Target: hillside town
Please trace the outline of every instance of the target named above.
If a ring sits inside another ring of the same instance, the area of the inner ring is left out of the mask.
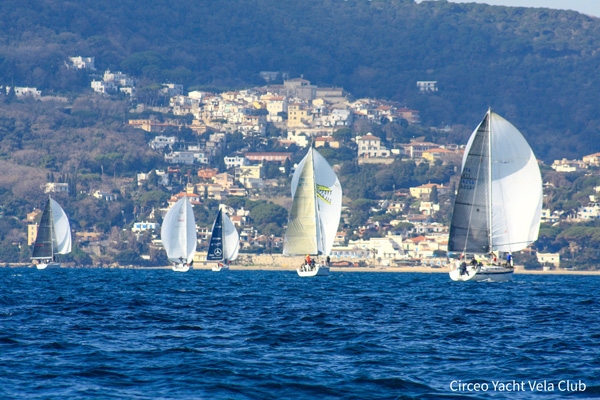
[[[302,77],[289,79],[284,75],[283,84],[269,84],[278,74],[274,72],[262,72],[266,86],[219,93],[195,90],[185,93],[182,84],[164,83],[159,93],[168,101],[157,106],[132,102],[134,114],[151,112],[150,118],[128,119],[126,125],[152,134],[147,145],[164,158],[165,168],[138,171],[135,178],[114,179],[112,187],[99,187],[88,194],[102,202],[119,201],[118,185],[135,183],[140,186],[153,179],[173,193],[167,204],[144,215],[147,219],[132,221],[129,230],[138,237],[147,233],[151,239],[151,248],[160,252],[160,222],[171,205],[184,195],[196,206],[207,200],[223,202],[232,197],[254,199],[269,197],[268,193],[287,190],[287,182],[265,176],[265,166],[270,165],[289,175],[293,170],[293,151],[249,151],[246,147],[233,154],[222,155],[234,133],[241,134],[244,141],[267,143],[267,128],[272,125],[283,134],[277,138],[278,149],[304,149],[308,147],[338,149],[349,146],[334,134],[364,121],[374,124],[397,122],[415,126],[420,124],[419,112],[396,103],[374,99],[354,99],[340,87],[318,87]],[[341,229],[336,237],[331,256],[333,262],[365,266],[398,266],[425,265],[435,268],[447,265],[448,226],[435,217],[453,195],[455,179],[441,183],[425,183],[405,189],[394,189],[391,198],[378,200],[371,212],[394,216],[383,222],[368,218],[360,228],[350,231]],[[459,166],[463,156],[464,144],[438,144],[419,136],[406,143],[396,143],[389,149],[380,137],[369,132],[351,138],[351,147],[358,164],[392,164],[395,160]],[[228,207],[230,216],[240,233],[242,253],[275,255],[281,253],[283,237],[263,234],[253,226],[247,209]],[[92,79],[91,88],[99,96],[120,94],[136,99],[136,80],[126,74],[106,70],[100,80]],[[573,222],[594,220],[600,217],[600,199],[590,194],[588,204],[568,212],[543,208],[543,224],[557,224],[561,219]],[[74,233],[84,251],[101,256],[108,245],[108,234],[94,230],[80,230]],[[600,153],[594,153],[577,160],[555,160],[550,167],[558,173],[583,171],[600,167]],[[199,249],[195,257],[198,263],[204,262],[211,226],[197,226]],[[545,269],[561,267],[560,253],[534,252],[537,260]],[[34,210],[26,217],[29,222],[27,245],[35,241],[40,210]],[[70,57],[69,68],[95,70],[93,57]],[[69,193],[69,182],[53,182],[44,185],[45,194]],[[42,93],[35,88],[13,87],[16,97],[31,96],[42,99]],[[424,95],[438,90],[435,81],[420,81],[415,84]],[[173,132],[192,131],[196,140],[183,140]],[[386,232],[378,237],[363,234],[368,231]],[[545,181],[546,190],[554,185]],[[141,257],[150,260],[150,255],[146,254]]]

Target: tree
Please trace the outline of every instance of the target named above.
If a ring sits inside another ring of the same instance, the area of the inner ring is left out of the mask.
[[[151,207],[158,208],[168,200],[170,196],[169,194],[161,190],[151,190],[141,195],[139,199],[140,204],[146,207]]]
[[[430,193],[429,197],[429,201],[435,204],[439,203],[437,186],[433,186]]]
[[[259,201],[250,211],[250,217],[254,222],[257,227],[262,233],[262,227],[271,223],[273,223],[282,226],[287,222],[288,213],[286,209],[276,204],[264,201]]]

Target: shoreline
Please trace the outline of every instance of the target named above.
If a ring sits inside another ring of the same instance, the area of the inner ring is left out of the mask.
[[[435,268],[419,266],[409,267],[387,267],[383,266],[361,267],[333,267],[329,268],[331,272],[358,272],[363,273],[374,272],[397,273],[432,273],[436,274],[443,273],[448,274],[450,269],[445,267]],[[544,271],[545,270],[527,270],[517,266],[514,272],[515,275],[596,275],[600,276],[600,270],[572,270],[560,269]],[[152,267],[128,265],[124,266],[107,265],[105,266],[60,266],[64,269],[129,269],[152,270],[171,269],[171,266],[156,266]],[[279,266],[260,264],[253,264],[251,265],[233,265],[229,268],[234,271],[252,270],[273,271],[295,271],[297,267],[287,266]],[[9,268],[35,268],[30,264],[12,264],[6,263],[0,267]],[[212,265],[195,265],[191,270],[210,270]]]
[[[446,268],[414,267],[331,267],[330,272],[360,272],[364,273],[373,272],[400,273],[409,273],[448,274],[450,270]],[[516,268],[514,274],[517,275],[596,275],[600,276],[600,270],[592,271],[551,270],[550,271],[536,270],[527,270]],[[231,267],[232,270],[247,270],[251,269],[256,270],[272,270],[295,271],[295,268],[268,267],[264,266],[240,266],[238,267]]]

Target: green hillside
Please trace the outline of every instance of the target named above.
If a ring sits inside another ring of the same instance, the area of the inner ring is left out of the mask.
[[[292,77],[303,75],[319,86],[342,86],[356,97],[374,97],[395,100],[421,111],[423,123],[430,126],[463,125],[470,130],[477,124],[489,105],[516,124],[529,139],[537,155],[546,160],[577,157],[600,150],[599,137],[600,113],[596,104],[600,85],[600,20],[569,11],[501,7],[473,4],[455,4],[444,1],[378,0],[373,1],[311,0],[300,2],[283,2],[276,0],[167,1],[161,0],[134,1],[82,0],[71,2],[56,0],[6,0],[0,3],[0,85],[35,86],[47,92],[67,93],[89,88],[89,77],[64,68],[64,62],[69,55],[95,56],[98,71],[119,70],[140,78],[140,85],[170,81],[193,87],[236,88],[264,84],[258,73],[265,70],[287,72]],[[419,95],[416,80],[437,80],[440,90],[433,95]]]

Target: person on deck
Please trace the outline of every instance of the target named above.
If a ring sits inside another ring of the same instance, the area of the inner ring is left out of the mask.
[[[310,266],[312,262],[310,255],[307,254],[305,260],[306,265]]]
[[[466,262],[463,261],[460,265],[460,276],[461,276],[467,273],[467,266]]]

